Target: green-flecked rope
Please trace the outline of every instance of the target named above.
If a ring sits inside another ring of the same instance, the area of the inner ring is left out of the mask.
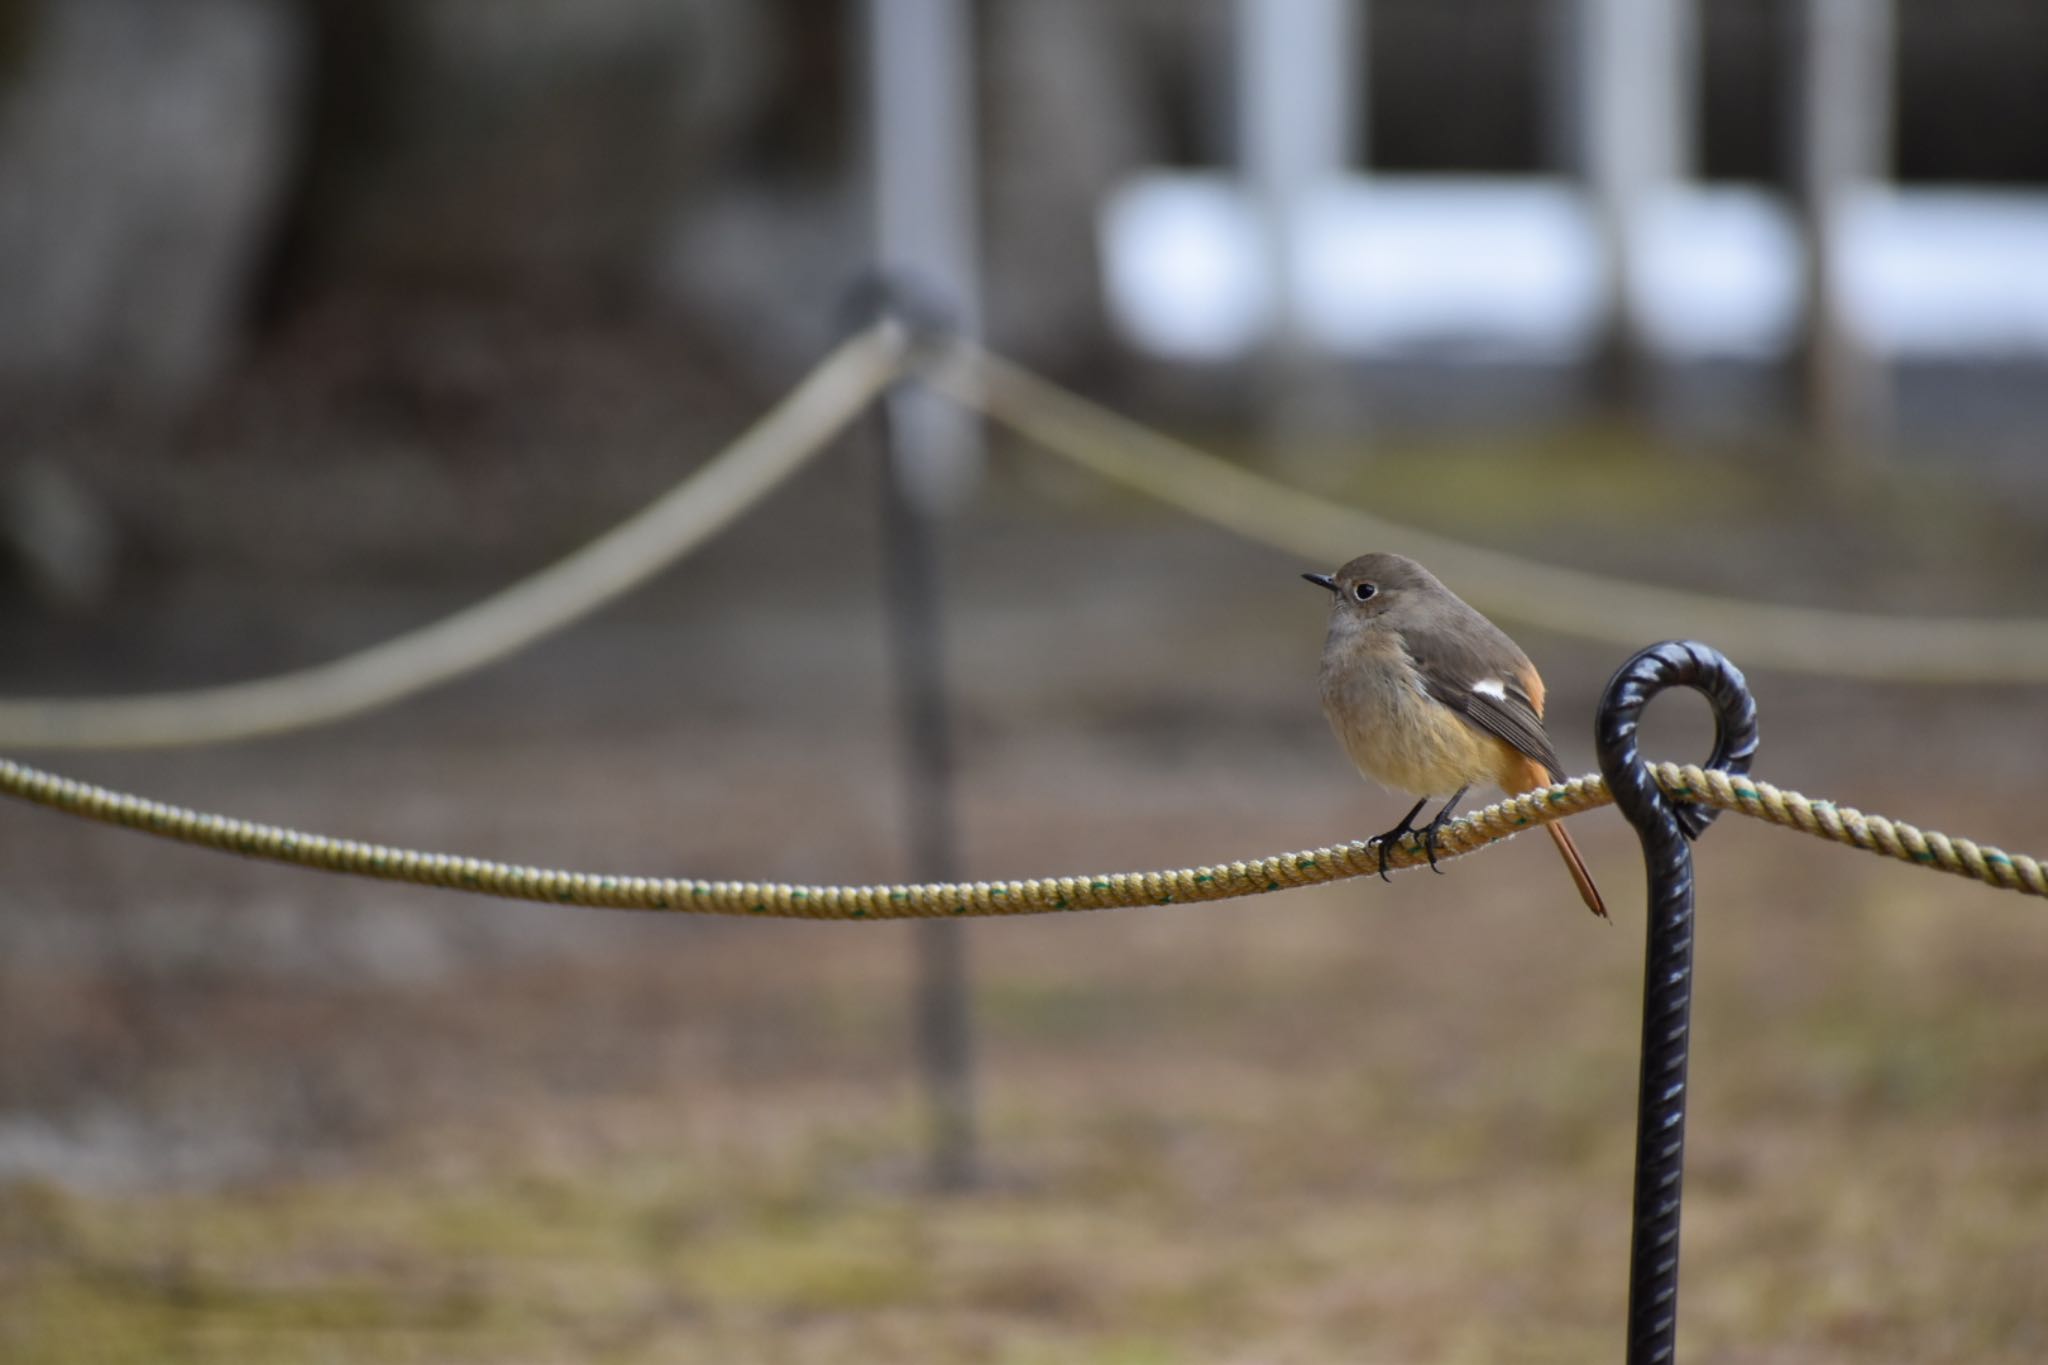
[[[1217,901],[1366,876],[1379,870],[1377,850],[1359,841],[1246,861],[1159,871],[1001,881],[894,885],[803,885],[598,874],[532,867],[335,838],[172,806],[0,760],[0,793],[89,819],[243,856],[339,873],[506,898],[586,907],[826,920],[868,920],[1019,915]],[[1659,764],[1651,772],[1669,794],[2024,894],[2048,897],[2048,877],[2039,861],[1754,782],[1693,766]],[[1590,775],[1502,801],[1451,823],[1441,831],[1440,859],[1469,854],[1529,828],[1608,804],[1611,800],[1601,779]],[[1427,861],[1412,837],[1390,852],[1389,867],[1404,870]]]

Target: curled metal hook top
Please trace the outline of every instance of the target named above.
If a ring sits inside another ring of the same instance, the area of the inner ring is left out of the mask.
[[[1643,649],[1619,669],[1607,685],[1598,714],[1596,745],[1601,772],[1621,812],[1637,827],[1663,819],[1674,820],[1686,838],[1697,838],[1720,813],[1710,807],[1673,803],[1650,776],[1637,744],[1637,729],[1643,709],[1654,695],[1673,686],[1689,687],[1707,696],[1715,716],[1716,738],[1711,756],[1704,766],[1734,774],[1748,774],[1758,743],[1756,708],[1742,673],[1716,649],[1700,643],[1673,641]]]

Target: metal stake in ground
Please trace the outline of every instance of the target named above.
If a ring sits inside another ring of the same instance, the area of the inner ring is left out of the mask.
[[[1648,876],[1648,916],[1626,1359],[1629,1365],[1663,1365],[1675,1354],[1694,934],[1694,885],[1690,842],[1719,814],[1705,805],[1672,805],[1641,759],[1636,736],[1641,712],[1651,697],[1671,686],[1689,686],[1707,697],[1715,712],[1716,744],[1706,767],[1746,775],[1758,744],[1754,704],[1741,673],[1715,650],[1702,644],[1669,642],[1639,652],[1608,683],[1595,724],[1600,769],[1619,808],[1635,827],[1643,845]]]
[[[935,520],[916,504],[905,481],[906,459],[901,446],[909,433],[895,407],[901,400],[930,397],[897,388],[877,406],[871,421],[879,436],[883,515],[884,593],[904,777],[912,876],[953,882],[959,876],[958,840],[953,814],[952,725],[944,676],[942,610],[937,577]],[[915,927],[918,960],[915,1035],[931,1110],[930,1180],[937,1189],[958,1190],[977,1183],[977,1160],[972,1029],[964,925],[950,920],[926,920]]]
[[[977,142],[973,76],[974,10],[968,0],[866,0],[876,261],[886,278],[914,274],[942,299],[950,329],[969,336],[978,331],[979,279],[975,201]],[[915,876],[955,877],[948,738],[933,557],[934,516],[960,503],[973,486],[981,463],[979,427],[925,393],[897,388],[882,406],[888,449],[888,595],[906,751]],[[932,1177],[938,1188],[958,1188],[974,1182],[974,1146],[970,1040],[962,926],[936,921],[919,927],[918,1033],[933,1104]]]

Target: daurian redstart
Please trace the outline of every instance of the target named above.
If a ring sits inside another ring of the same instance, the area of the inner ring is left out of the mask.
[[[1394,554],[1365,554],[1334,573],[1302,575],[1334,594],[1319,678],[1323,711],[1349,756],[1364,776],[1420,798],[1396,827],[1375,839],[1384,877],[1390,849],[1405,835],[1418,833],[1434,869],[1438,833],[1473,784],[1493,781],[1511,796],[1544,786],[1565,776],[1542,724],[1545,688],[1531,661],[1508,636],[1416,562]],[[1589,910],[1605,919],[1608,913],[1574,843],[1560,822],[1545,825]],[[1418,832],[1412,823],[1431,798],[1447,797],[1438,815]]]

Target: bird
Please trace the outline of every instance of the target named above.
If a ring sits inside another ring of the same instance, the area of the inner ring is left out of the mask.
[[[1511,796],[1542,787],[1565,777],[1543,725],[1545,686],[1530,659],[1506,634],[1417,562],[1396,553],[1369,553],[1350,560],[1333,574],[1306,573],[1301,576],[1333,594],[1319,676],[1322,709],[1341,745],[1363,776],[1419,798],[1397,826],[1369,842],[1378,849],[1380,875],[1387,876],[1389,852],[1404,835],[1417,834],[1434,871],[1439,833],[1473,784],[1491,781]],[[1607,909],[1576,846],[1561,822],[1545,825],[1589,911],[1607,920]],[[1445,797],[1441,810],[1418,832],[1413,822],[1432,798]]]

